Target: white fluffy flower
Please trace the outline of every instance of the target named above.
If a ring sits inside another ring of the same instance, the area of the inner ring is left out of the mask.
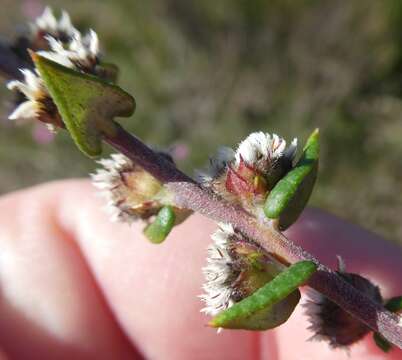
[[[35,22],[32,26],[33,33],[40,36],[41,41],[45,41],[46,46],[44,45],[39,48],[43,48],[50,47],[49,51],[38,51],[38,54],[67,67],[84,72],[94,73],[95,67],[98,61],[99,43],[97,34],[91,29],[84,37],[79,31],[73,27],[69,16],[64,10],[58,21],[54,15],[51,8],[47,7],[43,13]],[[29,119],[38,119],[43,122],[47,123],[50,128],[54,129],[63,125],[60,115],[45,85],[38,72],[26,69],[22,70],[24,76],[24,81],[12,81],[8,83],[8,89],[21,92],[26,97],[26,101],[18,105],[8,118],[12,120]]]
[[[92,72],[95,65],[96,65],[99,53],[99,42],[98,37],[95,31],[91,30],[83,37],[78,31],[74,34],[70,42],[66,45],[50,36],[46,37],[51,51],[39,51],[38,54],[62,65],[70,68],[87,72]]]
[[[121,154],[112,154],[110,159],[102,159],[97,162],[102,165],[104,169],[98,169],[96,173],[91,175],[93,183],[101,192],[101,194],[107,201],[106,209],[111,216],[111,221],[121,221],[131,223],[133,218],[129,211],[129,208],[125,209],[119,204],[125,200],[120,191],[114,191],[124,184],[122,184],[121,172],[126,171],[131,171],[133,166],[131,161],[128,158]]]
[[[65,11],[63,11],[59,20],[56,18],[51,8],[47,6],[41,16],[39,16],[31,26],[31,31],[34,37],[38,35],[38,34],[42,36],[46,34],[50,35],[57,38],[61,38],[72,37],[77,31],[71,22],[69,14]]]
[[[257,170],[262,174],[266,176],[274,174],[275,181],[279,180],[277,177],[283,176],[291,167],[297,150],[297,139],[294,139],[288,147],[286,147],[286,141],[282,138],[275,134],[271,135],[268,133],[258,132],[254,132],[240,143],[236,151],[228,147],[221,147],[213,158],[210,159],[210,163],[207,169],[197,173],[197,179],[206,186],[215,186],[214,181],[218,179],[230,165],[236,172],[242,160],[253,169]]]
[[[153,177],[122,154],[112,154],[109,159],[103,159],[97,162],[102,165],[104,169],[98,169],[96,173],[91,175],[93,183],[101,192],[101,195],[107,200],[106,210],[111,216],[111,221],[120,221],[130,223],[138,219],[147,219],[156,214],[160,210],[161,204],[153,198],[160,190],[162,186],[160,182]]]
[[[220,223],[217,231],[212,236],[213,243],[209,246],[208,251],[207,264],[203,269],[204,276],[206,281],[203,287],[205,294],[199,297],[205,302],[205,307],[200,311],[213,316],[226,309],[234,303],[232,299],[233,288],[231,285],[234,279],[237,275],[232,268],[232,259],[228,251],[228,248],[231,236],[235,234],[232,225]]]
[[[292,161],[295,155],[297,148],[297,138],[293,140],[288,148],[286,148],[286,141],[282,138],[275,134],[271,135],[268,133],[258,132],[254,132],[239,144],[236,153],[236,164],[239,164],[242,158],[247,164],[255,166],[258,168],[262,168],[266,167],[266,164],[274,164],[281,158],[286,158]]]
[[[10,81],[7,85],[8,89],[14,91],[18,91],[24,94],[27,100],[23,102],[9,115],[9,120],[35,119],[43,109],[43,104],[40,102],[46,97],[47,91],[41,79],[38,74],[27,69],[23,69],[22,72],[24,76],[24,82],[16,80]]]

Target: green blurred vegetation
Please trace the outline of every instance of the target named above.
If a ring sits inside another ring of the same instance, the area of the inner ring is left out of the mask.
[[[402,120],[402,3],[398,0],[315,0],[222,0],[218,1],[154,0],[150,1],[130,0],[82,0],[78,1],[47,1],[55,9],[64,8],[70,12],[76,25],[81,28],[92,27],[98,32],[108,60],[118,63],[121,70],[120,85],[135,96],[138,104],[137,113],[123,124],[148,142],[164,146],[179,142],[189,145],[190,155],[179,165],[187,171],[204,165],[220,144],[233,146],[252,131],[261,130],[280,134],[289,140],[296,136],[303,142],[314,127],[320,127],[322,136],[322,156],[319,180],[311,203],[328,210],[394,240],[402,241]],[[31,127],[16,127],[2,120],[0,127],[0,160],[1,164],[0,193],[51,179],[84,176],[96,166],[79,153],[66,134],[60,133],[51,145],[39,145],[31,138]],[[25,21],[20,9],[27,1],[2,0],[4,4],[0,19],[0,31],[6,35],[15,34],[15,25]],[[4,100],[3,119],[7,114],[7,92],[2,90],[0,94]]]

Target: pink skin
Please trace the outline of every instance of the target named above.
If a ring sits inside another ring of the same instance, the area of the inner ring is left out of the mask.
[[[331,351],[325,343],[305,341],[313,334],[306,330],[307,323],[300,305],[287,323],[275,330],[266,332],[224,331],[220,334],[206,326],[208,318],[199,312],[202,305],[197,297],[201,292],[202,277],[201,268],[204,264],[210,233],[216,228],[213,222],[196,215],[175,229],[163,245],[151,245],[142,236],[138,225],[111,224],[101,208],[103,204],[87,181],[76,180],[48,184],[4,196],[0,202],[0,358],[21,359],[31,358],[50,359],[140,359],[142,354],[149,359],[209,359],[329,359],[402,359],[402,351],[396,349],[386,355],[376,348],[370,336],[351,348],[350,356],[343,350]],[[308,210],[300,221],[287,234],[327,264],[335,265],[335,255],[343,255],[349,270],[367,275],[382,286],[385,297],[402,294],[402,249],[359,228],[318,210]]]

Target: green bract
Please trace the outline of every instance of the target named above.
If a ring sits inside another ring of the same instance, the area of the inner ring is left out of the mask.
[[[235,329],[264,330],[276,327],[286,321],[292,313],[300,298],[300,294],[297,288],[305,283],[317,269],[316,263],[309,261],[301,261],[291,266],[279,274],[271,281],[256,291],[248,297],[233,305],[226,310],[220,313],[210,321],[209,326]],[[284,304],[282,300],[289,300]]]
[[[274,187],[267,197],[264,207],[264,211],[266,216],[271,219],[279,219],[279,226],[282,231],[287,228],[296,221],[306,205],[312,192],[318,172],[319,146],[319,132],[317,128],[309,137],[303,150],[303,154],[293,169],[288,172]]]
[[[385,307],[386,309],[392,312],[398,312],[402,311],[402,296],[397,296],[399,297],[394,297],[390,299],[386,302]]]
[[[392,346],[383,336],[378,333],[374,333],[373,335],[373,339],[376,344],[379,348],[385,352],[389,352],[391,350]]]
[[[67,68],[36,54],[33,54],[33,60],[53,100],[56,105],[65,125],[79,149],[89,156],[95,156],[100,155],[102,149],[101,144],[101,137],[102,133],[108,133],[112,136],[115,129],[113,119],[117,116],[127,117],[133,114],[135,107],[135,101],[133,97],[118,87],[109,83],[103,81],[94,76],[81,73]]]
[[[157,243],[158,244],[164,241],[171,231],[175,224],[176,218],[175,212],[171,206],[164,206],[158,213],[154,221],[144,229],[144,233],[149,240],[153,243]]]

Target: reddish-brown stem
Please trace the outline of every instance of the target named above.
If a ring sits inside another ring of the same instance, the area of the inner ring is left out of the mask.
[[[200,213],[216,221],[230,223],[241,232],[258,243],[267,251],[275,254],[290,263],[305,260],[314,261],[318,266],[318,270],[307,284],[329,298],[358,319],[366,324],[373,330],[382,334],[386,339],[402,349],[402,328],[399,324],[399,317],[388,311],[381,305],[372,301],[341,278],[334,272],[322,264],[315,258],[270,226],[262,225],[253,217],[241,208],[230,204],[201,186],[179,170],[170,162],[148,147],[140,140],[127,132],[118,125],[115,136],[105,136],[104,140],[113,147],[141,166],[155,177],[165,184],[175,195],[175,201],[181,206]]]

